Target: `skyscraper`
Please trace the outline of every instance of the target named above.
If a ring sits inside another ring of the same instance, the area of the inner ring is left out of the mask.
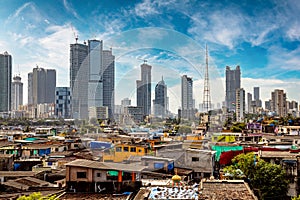
[[[284,93],[284,90],[276,89],[271,94],[271,111],[275,112],[280,116],[278,117],[282,117],[286,116],[287,112],[287,107],[286,109],[287,101],[286,93]]]
[[[262,107],[262,101],[260,99],[260,88],[258,87],[254,87],[254,99],[255,107]]]
[[[259,87],[254,87],[254,100],[259,100],[260,99],[259,92]]]
[[[181,79],[181,101],[182,105],[181,108],[182,110],[181,117],[190,119],[193,118],[194,114],[194,110],[193,89],[193,82],[192,78],[187,76],[188,75],[183,75]]]
[[[166,116],[167,112],[167,86],[162,77],[162,80],[158,82],[155,88],[155,99],[153,100],[154,108],[154,114],[156,117],[160,117],[163,118]]]
[[[19,76],[14,76],[13,79],[11,91],[11,100],[12,98],[11,105],[11,110],[18,110],[19,105],[22,105],[23,103],[23,83],[21,81],[21,77]]]
[[[88,117],[88,61],[88,45],[84,44],[75,43],[70,45],[70,87],[72,99],[71,104],[71,114],[73,118],[78,119],[87,119]]]
[[[111,49],[109,50],[104,50],[102,51],[103,63],[103,78],[102,76],[103,83],[103,106],[109,107],[108,108],[108,115],[110,119],[112,119],[114,115],[115,95],[115,81],[114,83],[115,77],[115,57],[116,56],[112,55],[112,51]]]
[[[8,52],[4,52],[3,54],[0,54],[0,112],[6,112],[11,110],[11,88],[12,70],[12,59],[11,55],[8,54]]]
[[[237,66],[235,70],[231,70],[229,66],[226,66],[226,98],[225,96],[226,107],[230,110],[228,111],[233,111],[235,110],[236,94],[236,89],[240,88],[241,84],[240,76],[241,78],[240,66]]]
[[[89,110],[95,110],[96,107],[107,107],[109,119],[112,119],[114,110],[114,99],[115,85],[114,81],[115,77],[115,64],[114,60],[115,58],[112,54],[112,50],[103,50],[103,41],[97,40],[89,40],[88,45],[82,44],[71,44],[70,59],[71,64],[70,68],[70,84],[72,96],[72,108],[73,118],[85,119],[89,118]]]
[[[89,66],[88,97],[88,106],[89,108],[94,107],[98,107],[103,106],[103,70],[102,57],[103,45],[102,41],[96,40],[89,40],[88,43],[88,62]]]
[[[243,88],[240,88],[236,89],[236,101],[235,105],[236,105],[235,109],[236,115],[236,119],[238,122],[242,122],[244,118],[245,110],[245,90]]]
[[[248,109],[248,113],[253,113],[252,108],[252,94],[251,93],[247,93],[247,103],[248,107],[247,105]]]
[[[33,81],[32,83],[33,79],[33,74],[34,73],[30,72],[28,74],[28,105],[32,105],[33,103],[33,95],[32,97],[33,93]]]
[[[55,97],[56,77],[56,71],[53,69],[49,69],[39,68],[38,66],[35,68],[33,68],[33,72],[28,73],[28,87],[32,87],[28,89],[28,96],[32,96],[32,104],[50,103],[54,103],[55,101]]]
[[[141,80],[137,80],[136,82],[137,86],[137,106],[143,108],[143,115],[146,116],[150,115],[151,113],[151,72],[152,66],[145,63],[144,62],[141,66]]]

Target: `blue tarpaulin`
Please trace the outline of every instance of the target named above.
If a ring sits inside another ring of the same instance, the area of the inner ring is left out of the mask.
[[[108,142],[98,141],[91,141],[90,144],[90,148],[93,149],[103,149],[110,148],[112,147],[112,143]]]

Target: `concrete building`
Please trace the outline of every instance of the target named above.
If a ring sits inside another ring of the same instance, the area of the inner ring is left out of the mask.
[[[21,81],[21,77],[19,76],[14,76],[13,79],[11,91],[11,110],[18,110],[19,105],[23,105],[23,83]]]
[[[121,100],[121,106],[126,107],[127,106],[131,106],[131,99],[127,98],[125,98]]]
[[[236,89],[240,88],[241,86],[241,75],[240,66],[237,66],[235,70],[231,70],[229,66],[226,66],[226,91],[225,96],[226,94],[225,100],[226,106],[229,110],[230,111],[234,111],[235,109],[234,104],[236,101]]]
[[[254,100],[259,100],[260,98],[260,93],[259,92],[260,88],[259,87],[255,87],[253,88],[254,92]]]
[[[271,111],[275,112],[279,117],[283,117],[287,115],[287,107],[286,109],[287,101],[287,97],[285,92],[284,94],[284,90],[276,89],[271,94]]]
[[[28,96],[32,96],[32,102],[29,103],[36,105],[38,104],[49,103],[54,103],[55,101],[55,97],[56,77],[56,71],[53,69],[49,69],[39,68],[38,66],[35,68],[33,68],[33,72],[28,73]]]
[[[28,94],[33,94],[33,74],[34,73],[30,72],[28,74]],[[28,100],[27,104],[30,105],[34,104],[33,103],[33,97],[32,95],[28,95]]]
[[[108,106],[107,108],[107,106],[101,106],[97,107],[89,107],[89,119],[93,119],[92,118],[104,120],[109,118]]]
[[[167,93],[167,86],[162,77],[162,80],[158,82],[155,88],[155,99],[153,100],[154,108],[154,116],[157,117],[163,118],[166,117],[167,113]]]
[[[146,166],[139,165],[135,164],[126,164],[118,163],[93,161],[89,160],[78,159],[73,161],[66,164],[66,191],[80,192],[99,193],[99,192],[106,193],[116,193],[132,191],[138,190],[141,185],[142,184],[140,180],[142,170],[146,168]]]
[[[124,120],[123,120],[125,124],[127,124],[131,121],[132,122],[139,123],[143,121],[144,121],[143,107],[139,106],[128,106],[124,108]]]
[[[125,107],[131,106],[131,99],[127,98],[125,98],[121,100],[121,108],[120,112],[121,110],[120,114],[124,114],[125,110]]]
[[[189,119],[193,119],[195,114],[194,104],[195,104],[193,97],[193,82],[192,78],[187,76],[188,75],[183,75],[181,78],[181,117],[184,118]]]
[[[240,88],[236,90],[236,101],[235,105],[236,119],[238,122],[242,122],[244,118],[245,112],[245,90],[242,88]]]
[[[271,100],[267,100],[269,101],[265,101],[265,110],[270,111],[271,109]]]
[[[212,176],[215,168],[215,157],[216,151],[204,150],[192,149],[188,148],[188,149],[177,148],[173,149],[169,149],[166,147],[156,151],[156,156],[161,157],[174,159],[175,161],[174,163],[175,167],[180,167],[184,168],[191,169],[194,171],[194,179],[208,178]]]
[[[88,52],[88,46],[85,44],[80,44],[76,43],[70,45],[70,88],[72,96],[71,106],[71,110],[72,118],[79,119],[87,119],[88,117],[88,79],[88,58],[87,60]]]
[[[248,111],[247,109],[248,113],[253,113],[252,104],[252,94],[251,93],[247,93],[247,107]]]
[[[141,66],[141,80],[137,80],[136,82],[137,90],[137,107],[142,107],[143,109],[143,115],[146,116],[150,115],[151,113],[151,72],[152,66],[145,63],[144,62]]]
[[[294,101],[287,101],[287,107],[286,105],[287,109],[287,112],[294,115],[296,117],[295,115],[298,113],[298,102],[297,102],[293,100]]]
[[[5,52],[2,54],[0,54],[0,112],[7,112],[11,110],[11,92],[12,72],[12,56],[7,53],[9,52]]]
[[[29,118],[38,118],[42,119],[47,118],[54,118],[55,116],[55,103],[42,103],[40,104],[34,104],[29,112],[31,112],[30,115],[31,117]]]
[[[55,109],[55,116],[59,118],[65,118],[63,119],[70,118],[71,118],[71,92],[69,87],[56,87],[56,91],[55,92],[56,96]]]

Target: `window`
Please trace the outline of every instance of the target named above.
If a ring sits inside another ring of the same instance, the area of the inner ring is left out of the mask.
[[[120,147],[116,147],[115,150],[116,148],[116,152],[122,152],[122,148]]]
[[[195,162],[199,161],[199,157],[192,157],[192,162]]]
[[[97,177],[101,177],[101,173],[99,172],[95,175],[97,175]]]
[[[136,147],[131,147],[130,150],[130,152],[136,152]]]
[[[140,153],[144,151],[142,149],[138,149],[139,154]]]
[[[77,172],[77,178],[86,178],[86,172]]]
[[[124,147],[124,152],[129,152],[129,147]]]

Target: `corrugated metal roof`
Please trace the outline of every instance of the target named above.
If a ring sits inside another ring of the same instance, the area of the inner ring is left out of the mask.
[[[137,172],[141,171],[147,167],[137,164],[126,164],[120,163],[102,162],[94,161],[82,159],[78,159],[76,160],[75,160],[66,164],[66,166],[72,166],[81,167],[98,169],[117,170],[124,171]]]

